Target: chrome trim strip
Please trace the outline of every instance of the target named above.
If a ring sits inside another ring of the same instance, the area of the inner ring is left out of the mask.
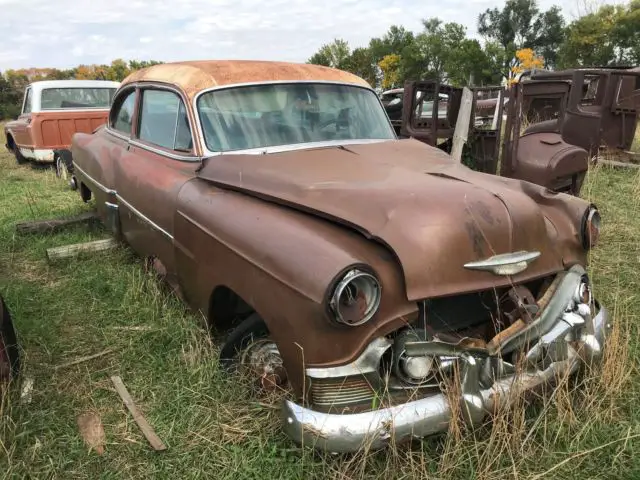
[[[114,210],[118,210],[119,208],[120,207],[116,204],[109,202],[105,202],[106,207],[111,209]]]
[[[497,270],[500,267],[513,265],[524,264],[519,272],[526,269],[529,263],[540,257],[541,253],[537,251],[533,252],[521,251],[516,252],[512,252],[496,255],[483,260],[472,262],[464,264],[464,268],[472,270],[479,270],[488,271],[499,274]]]
[[[130,145],[146,150],[171,159],[179,161],[192,162],[200,162],[201,158],[196,156],[190,155],[180,155],[171,153],[142,142],[138,140],[130,139],[129,142]]]
[[[105,125],[105,130],[110,134],[114,136],[123,140],[128,141],[130,140],[130,136],[128,136],[120,132],[113,129],[108,125],[109,124]]]
[[[337,367],[319,368],[311,367],[306,369],[306,375],[313,378],[325,379],[330,378],[337,378],[364,374],[373,372],[378,370],[381,357],[388,348],[391,347],[391,343],[386,337],[378,337],[371,342],[357,359],[351,363]]]
[[[201,90],[194,96],[191,106],[197,127],[199,140],[201,144],[204,157],[233,154],[264,154],[313,148],[313,146],[323,142],[311,142],[307,144],[300,144],[275,147],[271,147],[223,152],[215,152],[208,149],[205,141],[200,117],[197,105],[199,99],[202,95],[214,91],[242,87],[246,87],[264,85],[309,84],[339,85],[367,90],[373,93],[384,113],[393,136],[391,139],[372,139],[337,141],[334,145],[345,145],[352,144],[371,143],[389,141],[397,139],[395,132],[382,103],[377,93],[370,87],[358,84],[345,82],[314,80],[299,80],[291,81],[282,80],[276,81],[248,82],[216,86]]]
[[[116,195],[117,193],[116,191],[108,188],[103,185],[96,180],[85,172],[82,168],[79,167],[75,161],[72,161],[73,166],[75,171],[76,168],[82,175],[83,175],[88,179],[94,183],[96,187],[97,187],[106,193],[112,195]]]
[[[148,223],[154,228],[167,237],[168,239],[173,240],[173,236],[142,213],[118,194],[116,194],[118,200],[133,213],[137,216],[144,221]]]
[[[352,145],[372,144],[392,141],[396,139],[353,139],[349,140],[336,140],[317,142],[311,142],[287,145],[249,149],[237,150],[221,152],[211,152],[207,151],[207,157],[214,157],[224,155],[260,155],[309,149],[314,149]]]

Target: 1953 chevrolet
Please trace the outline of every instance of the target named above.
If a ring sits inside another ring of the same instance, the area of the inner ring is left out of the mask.
[[[193,308],[203,311],[213,329],[229,332],[220,354],[222,364],[248,370],[265,389],[289,382],[298,399],[285,400],[282,411],[284,431],[297,442],[338,453],[445,431],[455,411],[473,425],[511,396],[496,394],[531,389],[601,358],[610,320],[605,309],[593,299],[586,270],[587,253],[597,242],[601,219],[594,204],[521,181],[475,172],[453,161],[446,153],[412,139],[398,140],[375,92],[361,78],[342,71],[313,65],[243,61],[206,61],[156,65],[125,78],[115,97],[107,125],[94,133],[73,136],[74,182],[85,202],[94,197],[99,215],[114,233],[155,266]],[[445,382],[459,382],[459,398],[449,398],[441,389]]]

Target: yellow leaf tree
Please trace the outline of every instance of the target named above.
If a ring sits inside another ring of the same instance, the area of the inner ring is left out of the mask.
[[[382,88],[386,90],[392,88],[398,84],[400,76],[399,70],[401,58],[398,54],[392,54],[384,56],[379,62],[378,65],[383,72]]]
[[[516,51],[515,56],[516,56],[517,64],[511,68],[511,75],[509,79],[509,83],[510,85],[517,82],[517,76],[524,71],[544,67],[544,58],[541,56],[536,56],[533,50],[529,48],[525,48]]]

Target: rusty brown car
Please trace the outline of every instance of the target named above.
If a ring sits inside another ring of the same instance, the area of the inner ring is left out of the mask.
[[[20,368],[20,353],[12,320],[10,313],[2,296],[0,294],[0,390],[1,392],[5,384],[18,375]]]
[[[107,125],[92,134],[75,134],[72,146],[76,186],[85,202],[92,198],[103,221],[142,257],[150,260],[193,308],[203,312],[214,330],[228,333],[219,353],[222,364],[251,372],[264,389],[287,382],[295,395],[283,401],[282,429],[297,442],[334,452],[349,452],[445,431],[457,412],[470,424],[478,423],[513,391],[532,389],[601,358],[610,320],[606,310],[593,297],[586,269],[588,252],[597,242],[601,220],[596,207],[585,200],[523,181],[475,172],[453,161],[446,152],[412,139],[397,139],[379,98],[364,80],[346,72],[319,66],[271,62],[205,61],[157,65],[131,74],[116,93]],[[455,398],[444,393],[443,384],[459,384]]]

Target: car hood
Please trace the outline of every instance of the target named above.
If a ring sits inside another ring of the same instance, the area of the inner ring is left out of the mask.
[[[228,154],[207,158],[197,176],[221,187],[239,191],[301,210],[338,222],[386,245],[396,256],[403,270],[408,300],[414,300],[457,292],[477,290],[515,281],[544,276],[563,269],[563,256],[550,237],[550,230],[557,231],[545,216],[537,196],[547,204],[554,203],[552,196],[543,197],[543,188],[521,182],[473,171],[455,162],[446,153],[414,140],[398,140],[367,144],[293,151],[263,155]],[[526,271],[512,278],[500,277],[485,271],[474,271],[464,268],[464,264],[496,255],[523,250],[541,252],[541,256],[532,263]],[[578,210],[589,204],[578,199]]]

